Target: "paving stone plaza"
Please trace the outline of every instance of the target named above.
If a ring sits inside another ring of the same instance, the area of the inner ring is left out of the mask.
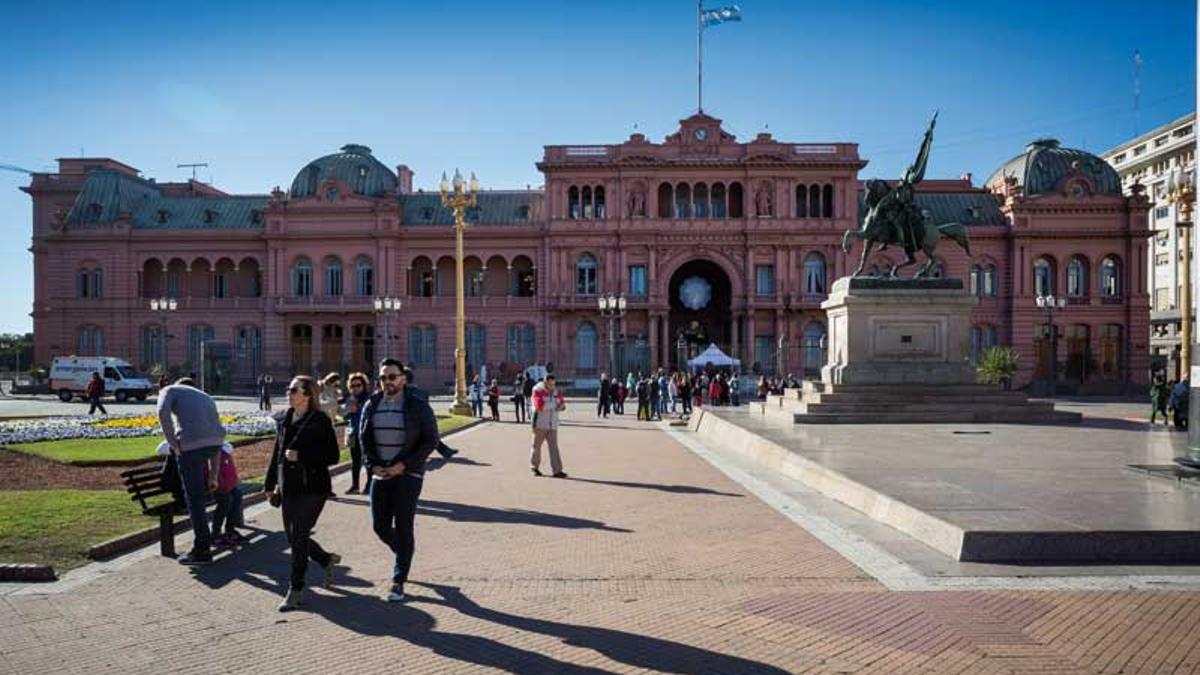
[[[364,498],[346,495],[328,506],[315,536],[344,558],[333,589],[314,589],[306,611],[283,615],[274,611],[287,577],[286,546],[275,509],[249,510],[258,533],[253,544],[193,572],[149,549],[71,572],[55,584],[0,586],[0,672],[351,672],[996,673],[1188,673],[1200,670],[1200,567],[1029,567],[954,563],[947,557],[726,448],[710,446],[695,432],[617,417],[598,421],[582,401],[573,402],[561,436],[568,481],[531,477],[527,469],[528,428],[513,423],[488,423],[447,438],[462,454],[429,472],[417,520],[418,546],[409,602],[396,607],[378,600],[389,576],[389,556],[372,534]],[[1182,435],[1139,428],[1132,454],[1170,454]],[[1096,428],[1137,424],[1128,418],[1140,405],[1084,405]],[[1012,437],[1032,441],[1045,433],[1086,456],[1088,441],[1053,427],[1028,427]],[[879,443],[867,425],[822,446],[826,454]],[[1195,490],[1186,493],[1194,515],[1200,513]],[[1144,478],[1150,492],[1164,489],[1155,479]],[[984,425],[974,431],[1005,431]]]

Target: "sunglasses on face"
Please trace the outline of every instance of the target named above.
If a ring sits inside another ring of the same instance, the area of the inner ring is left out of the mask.
[[[288,388],[287,392],[290,394],[304,393],[303,388],[293,386]]]
[[[388,381],[394,381],[401,377],[401,373],[390,373],[381,375],[381,379]]]

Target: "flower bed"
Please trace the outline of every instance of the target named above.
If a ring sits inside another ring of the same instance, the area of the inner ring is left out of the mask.
[[[85,416],[70,416],[0,422],[0,445],[7,445],[45,441],[87,438],[96,439],[129,438],[162,435],[157,417],[143,414],[110,415],[101,419]],[[268,435],[274,433],[276,427],[273,420],[268,414],[260,412],[245,412],[241,413],[221,415],[221,421],[228,435],[249,436]]]

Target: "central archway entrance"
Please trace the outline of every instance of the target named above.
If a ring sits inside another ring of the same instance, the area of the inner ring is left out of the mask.
[[[668,287],[670,308],[668,327],[668,361],[673,368],[686,368],[686,360],[702,352],[709,344],[714,343],[724,351],[730,353],[733,326],[731,310],[732,290],[730,279],[723,269],[714,262],[698,259],[683,264],[673,273]]]

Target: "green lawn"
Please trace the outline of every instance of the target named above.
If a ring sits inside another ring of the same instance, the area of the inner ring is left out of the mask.
[[[55,461],[66,463],[94,461],[132,461],[152,458],[157,455],[157,448],[162,439],[161,435],[140,437],[104,439],[91,439],[83,438],[8,445],[9,449],[46,458]],[[233,435],[227,437],[227,441],[235,441],[251,437],[245,436]]]
[[[156,524],[158,518],[142,516],[140,506],[123,491],[44,490],[40,491],[0,491],[0,562],[51,564],[59,573],[86,563],[86,551],[89,546],[125,533]]]
[[[156,525],[157,518],[142,515],[138,504],[122,491],[41,490],[37,491],[0,491],[0,562],[51,564],[59,574],[90,561],[85,557],[88,547],[125,533]],[[97,449],[103,443],[105,459],[136,459],[153,455],[159,438],[140,438],[41,442],[12,447],[25,452],[31,452],[61,461],[95,460],[101,456]],[[439,431],[446,433],[471,423],[474,418],[438,414]],[[44,454],[33,450],[58,446],[60,450]],[[342,450],[342,462],[349,460],[349,450]],[[245,483],[262,479],[244,478]]]

